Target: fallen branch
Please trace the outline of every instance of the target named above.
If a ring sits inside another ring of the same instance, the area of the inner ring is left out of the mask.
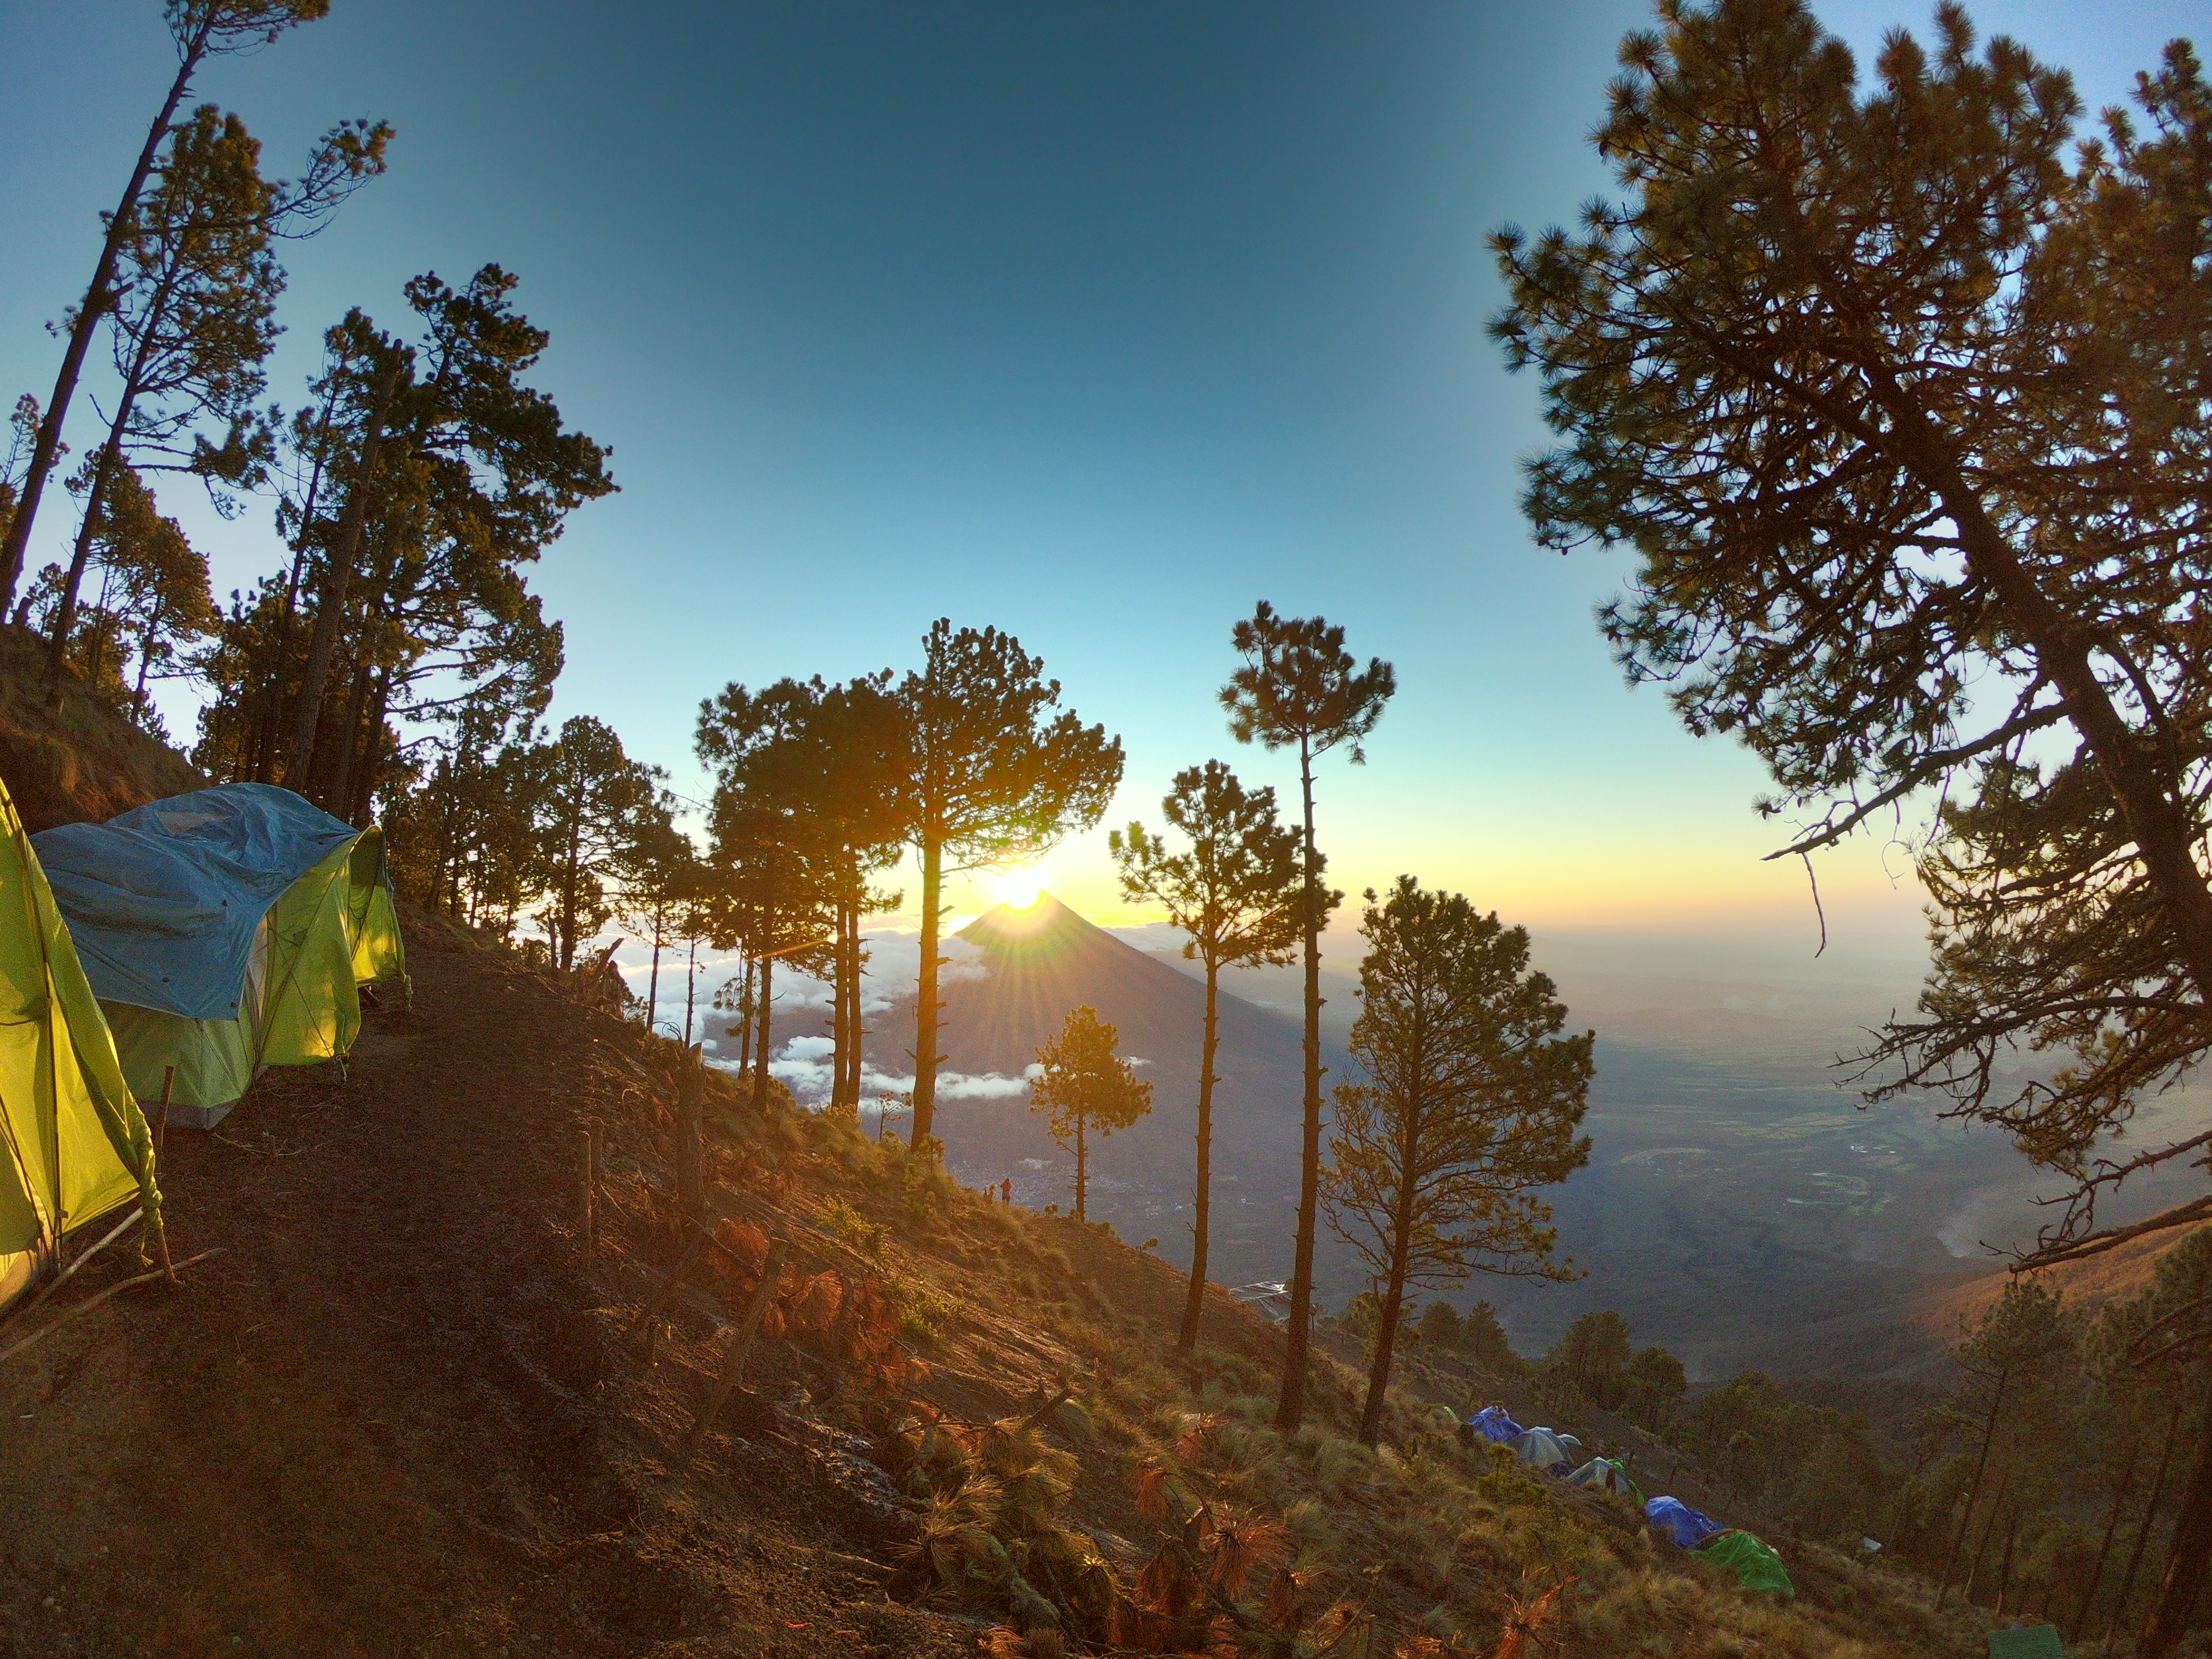
[[[723,1370],[720,1377],[696,1416],[683,1447],[683,1460],[687,1465],[695,1455],[701,1442],[741,1379],[744,1364],[762,1319],[777,1291],[787,1249],[780,1239],[772,1243],[738,1326],[725,1338]]]
[[[30,1302],[19,1311],[17,1317],[25,1319],[101,1249],[112,1242],[143,1216],[143,1209],[134,1208],[127,1217],[48,1282]]]
[[[155,1268],[125,1279],[60,1314],[46,1326],[0,1352],[0,1364],[29,1348],[40,1340],[78,1316],[92,1310],[122,1291],[154,1279],[173,1277],[173,1273],[222,1253],[222,1247],[216,1247],[176,1264],[173,1270]]]

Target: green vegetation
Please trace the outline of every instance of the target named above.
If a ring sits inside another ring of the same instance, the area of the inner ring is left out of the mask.
[[[1118,1031],[1086,1006],[1070,1010],[1060,1032],[1037,1052],[1036,1070],[1029,1087],[1032,1109],[1046,1115],[1054,1139],[1075,1157],[1074,1219],[1086,1220],[1087,1152],[1089,1136],[1109,1137],[1115,1129],[1130,1127],[1152,1110],[1152,1085],[1137,1079],[1133,1063],[1117,1054]]]

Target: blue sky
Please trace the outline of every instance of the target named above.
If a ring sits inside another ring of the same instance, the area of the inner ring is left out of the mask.
[[[1337,878],[1355,890],[1408,869],[1544,928],[1656,928],[1813,944],[1802,871],[1757,862],[1776,837],[1747,809],[1761,779],[1740,750],[1683,735],[1656,696],[1625,690],[1589,617],[1623,574],[1617,559],[1536,552],[1517,514],[1517,460],[1541,441],[1532,382],[1507,376],[1481,331],[1500,296],[1482,237],[1501,222],[1551,222],[1606,182],[1587,144],[1620,33],[1646,20],[1641,4],[680,6],[337,0],[331,18],[204,76],[199,94],[239,110],[283,167],[324,125],[355,114],[394,121],[393,166],[322,237],[294,249],[274,391],[296,401],[321,329],[352,303],[397,322],[404,278],[500,262],[522,276],[520,305],[554,335],[538,377],[576,426],[611,444],[622,495],[583,508],[534,578],[569,639],[556,714],[596,713],[695,793],[691,713],[723,681],[907,665],[933,617],[1006,627],[1042,655],[1078,710],[1125,735],[1129,778],[1109,822],[1149,813],[1175,769],[1218,754],[1260,781],[1293,782],[1279,759],[1233,750],[1213,707],[1231,622],[1260,598],[1346,623],[1354,648],[1393,659],[1402,687],[1362,774],[1330,763],[1321,805]],[[171,62],[153,0],[0,4],[1,392],[46,392],[58,350],[40,326],[74,298]],[[2075,70],[2092,105],[2112,100],[2201,7],[1984,4],[1973,15]],[[1830,921],[1840,936],[1910,945],[1918,902],[1899,851],[1867,842],[1823,866]],[[228,592],[276,562],[265,507],[226,526],[171,489]],[[1047,884],[1102,921],[1117,917],[1101,830],[1054,855]],[[1926,12],[1856,3],[1820,11],[1864,56],[1893,22],[1925,29]],[[40,560],[69,529],[67,504],[41,520]]]

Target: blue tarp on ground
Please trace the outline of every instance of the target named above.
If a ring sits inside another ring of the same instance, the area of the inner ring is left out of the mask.
[[[1726,1530],[1720,1523],[1668,1495],[1651,1498],[1644,1505],[1648,1522],[1684,1549],[1694,1548]]]
[[[235,783],[149,803],[100,824],[64,824],[32,838],[94,993],[100,998],[192,1019],[237,1018],[257,930],[263,917],[295,881],[361,832],[286,789],[263,784]]]
[[[1484,1440],[1495,1443],[1509,1443],[1524,1432],[1521,1426],[1513,1421],[1502,1406],[1494,1405],[1486,1407],[1469,1419],[1469,1425]]]

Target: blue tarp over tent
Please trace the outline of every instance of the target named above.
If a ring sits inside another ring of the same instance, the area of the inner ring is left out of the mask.
[[[1510,1443],[1524,1431],[1499,1405],[1492,1405],[1477,1413],[1469,1421],[1474,1431],[1486,1440],[1494,1443]]]
[[[1649,1523],[1668,1536],[1676,1545],[1686,1549],[1694,1548],[1727,1529],[1711,1517],[1668,1495],[1652,1498],[1644,1505]]]
[[[236,1019],[257,931],[263,917],[295,882],[361,832],[283,787],[253,783],[234,783],[147,804],[100,824],[64,824],[33,837],[38,855],[64,912],[88,977],[97,997],[192,1019]]]

